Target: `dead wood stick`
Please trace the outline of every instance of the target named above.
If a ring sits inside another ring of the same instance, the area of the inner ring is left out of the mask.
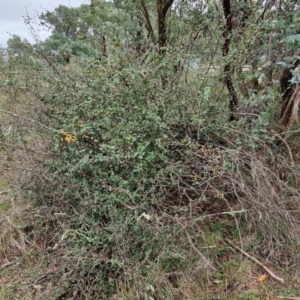
[[[181,223],[179,219],[172,216],[168,214],[165,214],[165,216],[174,221],[182,228],[185,233],[186,236],[190,244],[195,251],[201,258],[204,262],[206,266],[207,268],[208,266],[211,270],[215,271],[217,270],[212,264],[209,259],[206,258],[197,248],[193,242],[193,241],[185,226]]]
[[[178,224],[179,224],[185,233],[190,244],[196,253],[199,255],[206,265],[206,266],[215,271],[216,271],[216,269],[212,264],[197,248],[193,242],[191,237],[186,228],[178,219],[170,215],[166,215]]]
[[[33,282],[30,286],[33,286],[40,282],[41,280],[48,276],[52,275],[58,271],[58,269],[57,269],[50,271],[45,273],[45,274],[42,275]]]
[[[180,222],[179,224],[185,232],[186,235],[190,244],[197,254],[201,257],[204,262],[205,262],[206,266],[210,267],[212,270],[216,271],[216,269],[211,263],[197,248],[193,242],[191,237],[187,230],[185,228]]]
[[[282,283],[284,283],[284,279],[281,278],[277,276],[261,262],[257,259],[246,252],[242,249],[231,242],[230,240],[226,239],[225,241],[231,246],[233,247],[244,255],[248,258],[254,262],[262,268],[274,279]]]
[[[2,270],[8,267],[19,263],[17,262],[7,262],[9,263],[4,263],[4,264],[0,266],[0,270]]]

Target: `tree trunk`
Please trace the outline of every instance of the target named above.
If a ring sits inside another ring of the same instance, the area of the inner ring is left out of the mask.
[[[227,62],[224,67],[224,69],[225,83],[228,90],[230,96],[229,109],[230,114],[229,119],[231,121],[235,120],[236,118],[235,114],[237,109],[238,101],[237,95],[234,88],[233,82],[231,76],[231,66],[230,62]],[[222,48],[223,58],[227,58],[229,51],[232,31],[231,8],[230,4],[230,0],[223,0],[223,9],[226,22],[226,26],[223,32],[224,43]]]
[[[174,0],[157,0],[157,10],[158,30],[158,52],[162,54],[166,53],[165,52],[165,48],[167,43],[167,35],[166,20],[166,16],[168,11],[172,4],[173,4]]]
[[[155,37],[152,25],[151,23],[149,14],[146,6],[144,1],[141,1],[142,11],[143,14],[145,19],[146,28],[148,32],[148,37],[149,35],[151,39],[153,44],[155,45]]]

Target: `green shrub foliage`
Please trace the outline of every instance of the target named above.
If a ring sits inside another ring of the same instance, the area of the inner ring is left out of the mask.
[[[39,227],[46,249],[63,254],[54,256],[64,276],[56,277],[56,300],[71,297],[76,293],[80,299],[109,299],[123,283],[129,289],[143,282],[140,299],[154,299],[150,294],[157,290],[157,299],[170,299],[170,289],[178,288],[180,272],[185,272],[195,280],[209,269],[214,271],[215,259],[224,248],[220,242],[225,237],[242,239],[246,234],[253,237],[253,244],[265,244],[264,255],[272,257],[274,250],[298,243],[296,217],[288,212],[291,199],[299,199],[297,165],[288,146],[283,149],[275,144],[276,112],[280,96],[278,90],[271,85],[276,83],[278,70],[257,68],[262,64],[266,51],[276,57],[281,35],[285,16],[280,14],[280,22],[270,23],[271,11],[259,17],[257,27],[246,17],[241,27],[233,28],[232,43],[227,55],[223,57],[220,39],[225,24],[217,8],[209,5],[202,9],[182,3],[170,11],[166,20],[168,28],[167,42],[161,50],[153,42],[157,37],[155,1],[116,1],[112,2],[94,1],[90,6],[84,5],[78,10],[61,6],[53,12],[41,16],[41,20],[54,28],[52,34],[46,42],[37,44],[21,57],[10,57],[8,62],[2,64],[9,75],[5,80],[5,92],[11,97],[11,70],[25,57],[27,63],[18,68],[26,71],[13,77],[14,86],[23,89],[31,100],[28,116],[20,120],[36,125],[35,137],[30,136],[26,143],[36,142],[36,136],[41,136],[46,156],[34,155],[35,165],[22,182],[22,192],[32,200],[39,211]],[[224,65],[230,66],[231,78],[239,100],[234,121],[228,122],[229,93],[224,87]],[[147,10],[153,27],[151,32],[149,24],[140,23],[138,13],[143,12],[143,19]],[[11,51],[19,51],[21,40],[15,36]],[[287,43],[293,42],[294,27],[289,26]],[[254,14],[259,12],[254,3],[248,10]],[[262,86],[249,86],[249,78]],[[150,277],[158,272],[161,276],[160,281]],[[250,65],[245,72],[241,68],[246,62]]]

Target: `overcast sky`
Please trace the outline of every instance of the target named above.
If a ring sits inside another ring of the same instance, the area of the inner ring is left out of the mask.
[[[31,33],[30,34],[29,26],[24,23],[24,17],[27,15],[34,19],[38,19],[37,16],[44,11],[53,11],[57,6],[62,5],[73,7],[77,7],[83,4],[87,4],[91,2],[88,0],[0,0],[0,47],[6,48],[7,44],[6,43],[9,38],[14,34],[18,35],[23,38],[26,38],[29,42],[34,43],[34,39]],[[39,37],[43,40],[50,34],[45,31],[38,31],[37,33]]]

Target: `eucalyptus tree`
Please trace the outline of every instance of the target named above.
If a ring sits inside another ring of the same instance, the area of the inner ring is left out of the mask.
[[[71,55],[90,55],[92,50],[88,42],[88,34],[89,28],[87,24],[82,19],[80,15],[80,10],[77,8],[70,8],[66,6],[60,5],[52,12],[49,11],[40,15],[41,25],[48,27],[52,32],[49,38],[47,38],[43,44],[45,48],[57,54],[67,62],[69,62]]]

